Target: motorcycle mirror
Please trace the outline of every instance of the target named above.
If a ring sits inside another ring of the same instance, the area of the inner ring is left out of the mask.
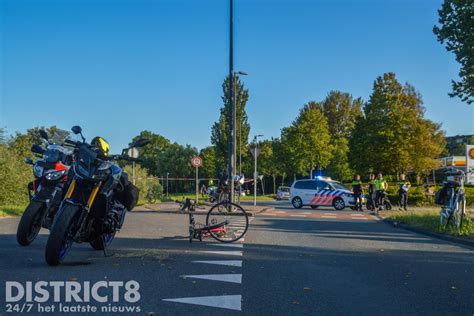
[[[81,134],[82,132],[82,128],[79,126],[73,126],[71,129],[73,133],[77,135],[77,134]]]
[[[72,132],[77,135],[78,134],[80,134],[81,137],[83,142],[85,142],[85,138],[82,133],[82,129],[81,127],[76,125],[71,128]]]
[[[33,160],[30,158],[25,158],[24,162],[27,164],[33,165]]]
[[[48,133],[47,135],[46,131],[43,130],[39,130],[39,133],[41,137],[47,141],[49,140]]]
[[[32,145],[31,150],[33,153],[42,154],[44,153],[44,149],[39,145],[36,144]]]
[[[150,140],[148,139],[139,139],[133,143],[132,144],[130,147],[130,148],[137,147],[143,147],[150,143]]]

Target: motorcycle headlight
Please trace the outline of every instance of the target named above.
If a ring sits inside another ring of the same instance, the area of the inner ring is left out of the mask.
[[[62,170],[60,171],[51,171],[46,174],[45,177],[48,180],[53,180],[51,181],[57,180],[63,176],[66,172],[66,170]]]
[[[34,175],[39,178],[40,177],[43,175],[43,167],[37,164],[35,164],[33,168]]]
[[[95,173],[92,177],[94,179],[102,179],[107,177],[111,172],[110,167],[111,169],[112,163],[108,161],[104,161],[97,169]]]

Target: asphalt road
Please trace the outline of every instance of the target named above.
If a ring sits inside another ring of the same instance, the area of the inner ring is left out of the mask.
[[[158,214],[150,212],[128,213],[124,227],[110,248],[113,256],[105,258],[101,252],[94,251],[87,244],[75,245],[64,264],[58,267],[48,267],[43,258],[47,231],[28,248],[16,245],[15,234],[18,218],[0,219],[0,276],[2,281],[90,281],[122,281],[135,280],[139,282],[141,298],[136,304],[128,304],[122,300],[111,305],[127,305],[141,308],[138,314],[173,315],[193,314],[202,315],[389,315],[474,315],[474,249],[453,244],[392,227],[369,216],[351,212],[338,212],[328,209],[310,209],[294,210],[285,202],[272,203],[274,210],[257,215],[251,223],[250,230],[241,243],[228,247],[208,239],[190,244],[187,239],[187,216],[180,214]],[[0,285],[0,314],[6,316],[5,285]],[[30,315],[38,314],[37,310],[31,310]],[[93,302],[94,306],[101,307],[101,303]]]

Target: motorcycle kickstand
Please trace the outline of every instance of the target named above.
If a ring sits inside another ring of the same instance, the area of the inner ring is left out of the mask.
[[[103,253],[105,257],[109,257],[114,255],[113,254],[109,254],[107,250],[107,245],[105,241],[105,236],[103,235],[102,234],[101,238],[103,249]]]

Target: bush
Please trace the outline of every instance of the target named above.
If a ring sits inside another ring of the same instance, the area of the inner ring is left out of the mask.
[[[140,190],[138,205],[140,205],[148,203],[152,203],[159,199],[162,195],[163,189],[157,178],[153,178],[147,173],[146,169],[143,168],[139,165],[135,165],[135,184]],[[133,181],[133,173],[132,166],[128,165],[124,167],[124,171],[128,173],[129,179],[131,181]]]

